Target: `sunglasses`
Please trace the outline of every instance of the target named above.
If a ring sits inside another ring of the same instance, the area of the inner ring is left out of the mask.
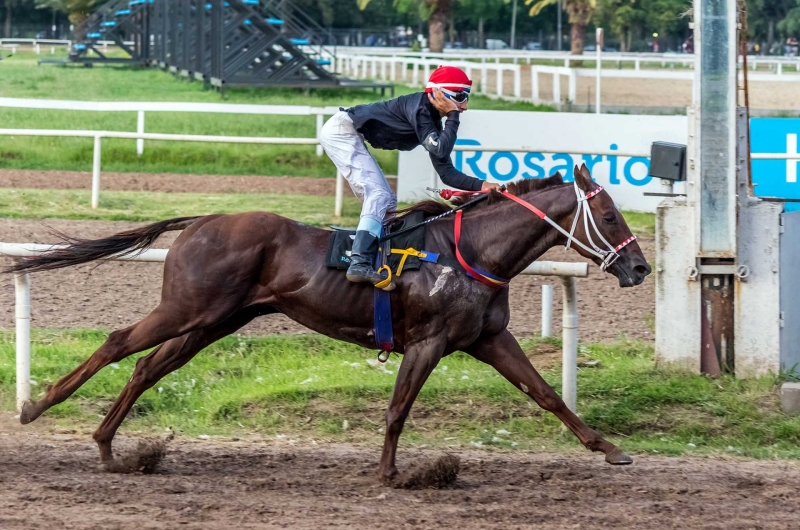
[[[463,103],[469,101],[469,89],[466,88],[462,91],[455,92],[441,87],[441,90],[445,95],[448,99],[452,99],[459,103]]]

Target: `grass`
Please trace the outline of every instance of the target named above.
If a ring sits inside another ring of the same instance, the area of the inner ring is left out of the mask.
[[[166,377],[139,399],[123,430],[157,433],[168,427],[190,436],[256,434],[334,441],[379,443],[383,425],[382,414],[391,394],[399,359],[394,355],[386,365],[376,364],[374,352],[314,335],[258,338],[229,337],[208,348],[182,369]],[[611,344],[582,346],[580,358],[600,361],[598,367],[579,369],[579,410],[585,421],[630,451],[673,455],[719,453],[761,458],[800,458],[800,417],[790,417],[780,412],[777,376],[744,381],[726,377],[717,380],[654,366],[652,346],[624,341]],[[405,441],[434,446],[479,446],[522,449],[579,449],[578,443],[551,414],[545,413],[493,370],[461,353],[443,359],[421,392],[403,436]],[[106,339],[102,331],[38,331],[34,333],[32,377],[35,381],[34,396],[80,363]],[[136,359],[130,358],[103,370],[66,402],[46,413],[64,426],[95,426],[129,378]],[[14,348],[12,332],[0,332],[0,406],[7,411],[14,407]],[[535,365],[541,362],[540,353],[555,350],[557,342],[528,341],[523,344]],[[546,365],[542,375],[558,390],[560,378],[560,365]]]
[[[313,226],[325,226],[332,224],[357,225],[361,205],[355,198],[348,196],[343,203],[343,215],[340,219],[333,216],[334,198],[321,196],[261,194],[212,194],[112,191],[101,192],[99,208],[94,211],[90,206],[90,192],[81,190],[29,190],[7,189],[0,196],[0,217],[37,219],[47,218],[82,220],[131,221],[155,221],[181,216],[203,215],[217,213],[234,213],[252,211],[267,211],[288,217]]]
[[[178,78],[158,69],[125,66],[79,67],[36,66],[37,56],[31,53],[19,53],[0,63],[0,97],[118,101],[147,101],[222,102],[219,93],[205,89],[201,83]],[[333,177],[336,171],[327,157],[315,157],[315,147],[261,146],[221,144],[196,144],[180,142],[147,142],[143,157],[136,157],[135,142],[105,140],[103,151],[103,170],[117,172],[177,173]],[[146,115],[146,132],[212,135],[290,137],[315,137],[315,117],[238,115],[152,112]],[[93,145],[91,139],[4,137],[0,149],[0,168],[80,170],[91,170]],[[108,113],[0,108],[0,122],[6,128],[80,129],[136,131],[136,113]],[[292,89],[228,89],[225,102],[278,105],[349,106],[382,100],[381,94],[368,90],[313,90],[308,94]],[[496,110],[553,110],[549,107],[474,96],[470,108]],[[397,174],[397,153],[375,150],[374,154],[387,174]],[[397,95],[412,93],[415,89],[397,85]]]
[[[28,219],[51,218],[78,220],[136,221],[156,221],[179,216],[202,215],[216,213],[234,213],[250,211],[267,211],[288,217],[313,226],[327,226],[332,223],[355,227],[360,211],[360,203],[348,193],[344,199],[342,219],[332,216],[334,198],[321,196],[262,194],[217,194],[109,191],[101,191],[99,208],[95,210],[90,207],[90,190],[7,189],[0,196],[0,218],[23,218]],[[654,234],[655,215],[646,213],[624,212],[625,217],[633,233],[650,235]],[[401,208],[408,205],[400,204]]]

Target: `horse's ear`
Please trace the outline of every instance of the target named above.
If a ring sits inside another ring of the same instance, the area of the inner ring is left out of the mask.
[[[574,168],[574,175],[575,181],[581,190],[587,193],[591,192],[593,188],[593,184],[591,176],[585,164],[582,164],[580,168],[576,165]]]

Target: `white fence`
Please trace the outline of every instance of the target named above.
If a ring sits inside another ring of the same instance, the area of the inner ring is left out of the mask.
[[[351,47],[339,47],[335,48],[337,56],[353,55],[384,56],[393,56],[426,59],[448,60],[453,59],[486,62],[510,61],[514,64],[525,62],[530,65],[533,61],[543,61],[562,62],[564,67],[570,67],[573,61],[596,61],[596,53],[592,51],[579,55],[573,55],[568,51],[544,51],[467,49],[447,50],[442,53],[434,53],[426,51],[414,52],[407,48]],[[613,63],[620,67],[624,64],[632,65],[637,70],[646,65],[657,65],[663,68],[679,66],[689,68],[694,66],[695,58],[694,54],[662,53],[609,52],[602,51],[602,59],[604,63]],[[747,59],[749,67],[753,69],[766,65],[771,69],[777,71],[779,67],[792,67],[800,72],[800,57],[749,55]]]
[[[337,55],[337,72],[347,76],[358,78],[366,78],[381,79],[385,81],[398,81],[410,84],[414,86],[425,85],[432,71],[442,64],[441,60],[394,56],[388,57],[373,55]],[[494,71],[496,79],[495,93],[502,96],[504,91],[504,75],[507,71],[513,75],[513,95],[517,98],[521,98],[521,69],[519,65],[502,63],[477,63],[468,61],[452,60],[447,60],[448,65],[462,68],[472,80],[474,71],[480,71],[480,82],[476,88],[476,93],[488,93],[488,71]],[[398,80],[397,71],[399,66],[401,74]]]
[[[577,380],[578,318],[576,277],[588,277],[588,263],[564,263],[543,261],[531,264],[522,274],[545,276],[560,276],[564,287],[563,332],[563,354],[562,397],[569,408],[575,412],[577,397]],[[14,275],[15,291],[16,400],[18,412],[23,403],[31,397],[30,371],[31,363],[30,331],[31,325],[30,275],[26,273]],[[22,244],[0,243],[0,255],[15,257],[33,256],[40,252],[64,247],[55,245]],[[134,256],[110,258],[109,260],[155,262],[164,262],[168,253],[168,249],[150,249]]]
[[[316,135],[317,139],[324,122],[324,117],[332,115],[338,111],[338,107],[316,107],[297,105],[264,105],[242,104],[173,102],[113,102],[35,99],[13,98],[0,98],[0,108],[11,108],[100,112],[137,112],[137,133],[145,133],[146,112],[208,113],[229,114],[316,116]],[[137,155],[144,153],[144,141],[140,139],[137,143]],[[322,157],[322,149],[320,145],[317,150],[317,155]]]

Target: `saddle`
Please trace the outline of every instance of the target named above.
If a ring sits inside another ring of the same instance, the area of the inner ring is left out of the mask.
[[[379,257],[382,265],[387,265],[397,277],[405,270],[418,270],[421,266],[421,262],[429,253],[421,252],[416,249],[424,249],[425,231],[425,226],[402,235],[381,244],[381,250]],[[338,227],[333,227],[334,231],[331,235],[328,249],[327,266],[334,269],[345,270],[349,267],[352,248],[355,231]],[[384,235],[390,235],[411,226],[421,223],[425,220],[425,212],[412,212],[408,214],[390,221],[384,226]],[[436,261],[427,258],[426,261]],[[388,255],[388,261],[384,256]]]

